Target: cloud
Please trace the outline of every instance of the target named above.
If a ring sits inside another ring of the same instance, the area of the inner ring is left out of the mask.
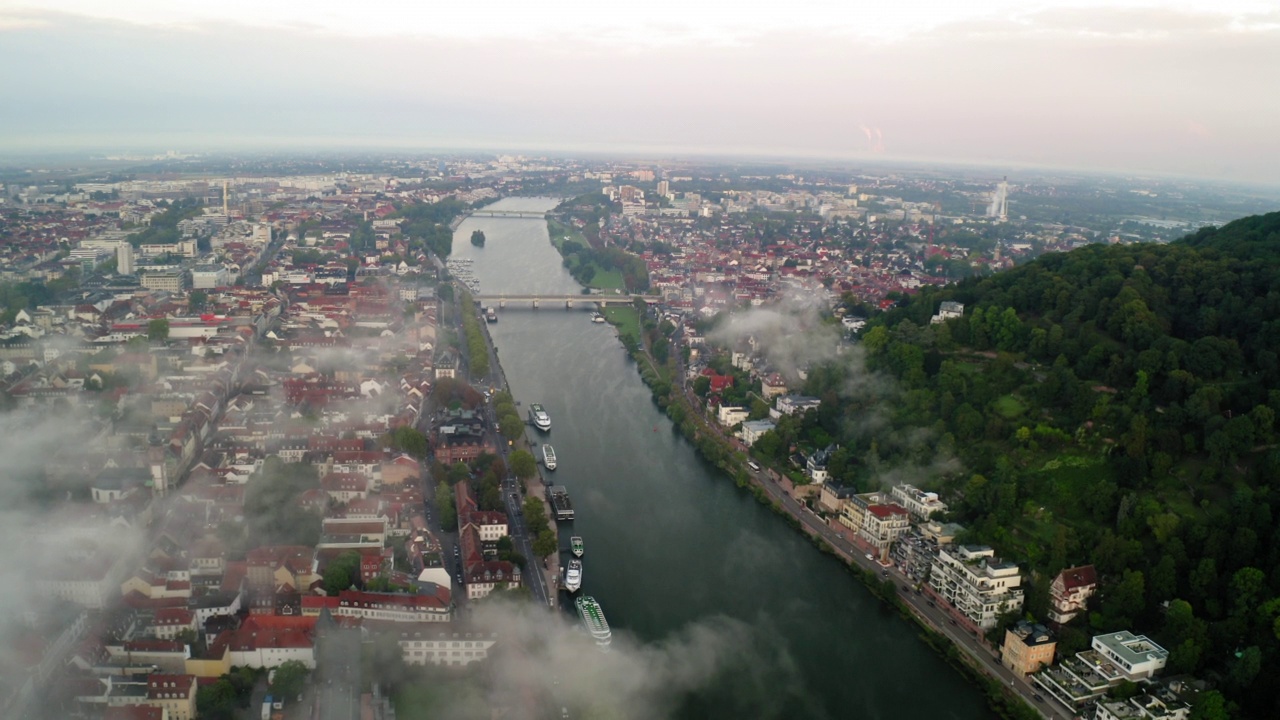
[[[621,42],[611,29],[564,33],[556,30],[504,38],[459,34],[434,37],[329,35],[205,20],[193,27],[159,27],[28,12],[48,24],[5,33],[0,49],[0,81],[19,102],[0,107],[0,149],[145,147],[157,149],[472,148],[533,151],[746,154],[857,160],[882,151],[887,159],[1003,162],[1264,180],[1275,178],[1267,158],[1280,154],[1280,138],[1271,130],[1280,119],[1280,97],[1270,90],[1280,81],[1280,15],[1248,12],[1248,3],[1214,14],[1143,8],[1011,8],[922,24],[892,41],[856,35],[840,19],[825,27],[760,23],[726,43],[683,39],[654,50]],[[1214,130],[1217,143],[1206,145],[1169,120],[1195,107],[1196,121]],[[675,39],[681,31],[675,26],[660,32]],[[448,20],[464,26],[475,17]]]
[[[123,557],[126,561],[137,556],[143,544],[143,530],[110,522],[109,517],[87,501],[87,489],[109,456],[123,461],[128,451],[115,452],[99,438],[100,425],[85,419],[82,412],[41,409],[17,409],[0,415],[0,456],[6,460],[0,470],[0,544],[9,550],[7,561],[0,566],[0,704],[9,701],[9,694],[31,673],[45,643],[57,638],[80,613],[78,608],[49,597],[37,582],[41,579],[60,574],[82,576]]]
[[[712,617],[687,626],[660,641],[641,643],[626,631],[615,628],[609,652],[600,652],[572,615],[532,612],[528,606],[497,601],[478,604],[473,621],[480,627],[491,628],[500,638],[501,650],[495,653],[485,674],[489,688],[519,695],[522,717],[540,717],[566,706],[574,716],[625,717],[637,720],[656,720],[672,717],[689,696],[730,678],[728,674],[753,665],[769,651],[767,622],[758,627],[724,617]],[[546,708],[528,707],[528,699],[541,697]],[[461,708],[443,708],[442,715],[448,717]]]

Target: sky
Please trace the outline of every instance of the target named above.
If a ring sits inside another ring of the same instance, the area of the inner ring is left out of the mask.
[[[1270,0],[1029,0],[757,1],[649,0],[642,2],[472,0],[467,2],[191,0],[0,0],[0,152],[159,150],[374,148],[772,156],[805,158],[974,162],[1170,174],[1240,181],[1275,182],[1280,147],[1280,4]]]

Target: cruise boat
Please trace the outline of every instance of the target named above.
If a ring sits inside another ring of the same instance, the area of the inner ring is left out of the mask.
[[[581,596],[575,601],[575,605],[587,629],[600,647],[604,648],[609,646],[611,642],[611,632],[607,621],[597,601],[592,596]]]
[[[603,323],[607,321],[602,314],[598,312],[592,314],[592,323]]]
[[[582,572],[583,567],[581,560],[573,559],[569,561],[566,572],[564,586],[567,591],[571,593],[577,592],[581,588]]]
[[[491,306],[486,309],[486,316],[487,322],[491,323],[495,323],[498,321],[498,317],[496,311],[494,307]]]
[[[534,403],[529,407],[528,414],[530,419],[534,426],[543,431],[549,431],[551,428],[551,421],[549,415],[544,408],[540,404]]]
[[[553,448],[550,444],[542,444],[542,451],[544,466],[549,470],[555,470],[557,465],[555,452]]]
[[[570,541],[572,554],[576,557],[582,557],[584,553],[584,546],[583,539],[578,536],[571,536]]]

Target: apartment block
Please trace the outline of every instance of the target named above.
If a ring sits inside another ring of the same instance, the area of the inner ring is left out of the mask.
[[[994,627],[1002,614],[1021,610],[1024,598],[1020,574],[1016,564],[1003,561],[996,557],[992,548],[980,545],[952,545],[941,550],[930,574],[930,586],[972,622],[984,630]]]

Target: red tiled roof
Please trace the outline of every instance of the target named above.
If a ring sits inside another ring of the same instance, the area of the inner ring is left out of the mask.
[[[895,515],[907,515],[908,511],[901,507],[895,504],[879,504],[868,506],[866,511],[882,519]]]
[[[1097,582],[1096,569],[1092,565],[1088,565],[1065,569],[1060,573],[1065,589],[1069,590],[1096,584]]]

